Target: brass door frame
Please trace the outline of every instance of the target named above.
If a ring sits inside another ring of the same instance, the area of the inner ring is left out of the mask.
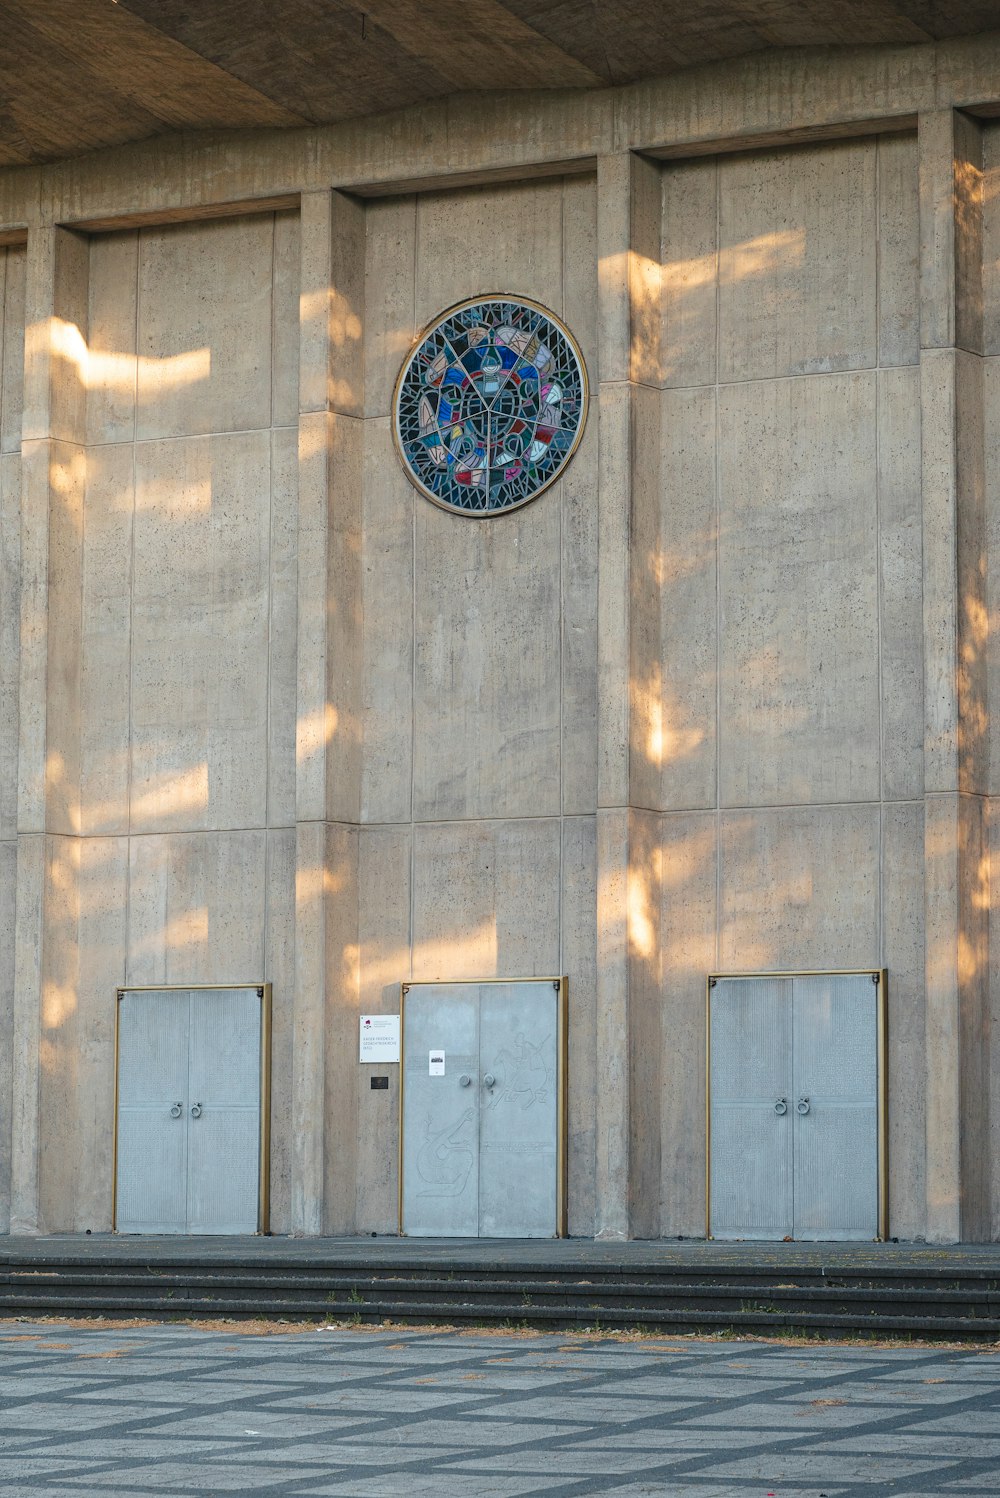
[[[116,991],[114,1060],[115,1064],[113,1141],[112,1231],[117,1231],[117,1171],[118,1155],[120,1035],[121,1000],[126,994],[181,993],[245,990],[254,990],[261,1004],[259,1167],[258,1176],[258,1235],[267,1235],[270,1231],[270,1182],[272,986],[269,982],[261,984],[171,984],[121,986]]]
[[[877,1090],[878,1241],[887,1241],[889,1236],[888,1164],[888,1007],[888,975],[886,967],[844,969],[709,973],[706,978],[705,1017],[706,1052],[705,1067],[705,1141],[706,1149],[705,1172],[705,1237],[712,1240],[711,1223],[711,990],[719,980],[790,979],[809,977],[840,977],[869,975],[877,985]]]
[[[567,1237],[567,1186],[568,1072],[568,978],[564,976],[475,978],[456,980],[407,980],[400,984],[400,1040],[397,1224],[399,1236],[403,1235],[403,1163],[405,1032],[405,1000],[410,987],[446,989],[450,987],[479,987],[498,984],[532,984],[553,986],[557,992],[557,1153],[556,1238]]]

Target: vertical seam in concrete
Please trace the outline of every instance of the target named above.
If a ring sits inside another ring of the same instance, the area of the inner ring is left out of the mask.
[[[627,393],[627,441],[626,445],[627,495],[624,518],[626,530],[624,567],[624,605],[627,610],[624,633],[625,674],[624,689],[624,807],[627,825],[633,785],[632,758],[633,715],[631,697],[631,673],[633,668],[632,556],[634,525],[635,481],[635,433],[636,407],[635,386],[633,382],[633,351],[635,340],[635,314],[630,270],[633,253],[635,226],[635,177],[640,159],[631,150],[627,153],[628,165],[627,185],[628,221],[626,241],[627,344],[624,387]],[[625,862],[626,891],[630,869],[631,842],[627,831],[628,850]],[[629,1188],[626,1182],[626,1201]]]
[[[131,460],[132,485],[129,572],[129,616],[128,649],[126,785],[126,823],[125,942],[123,982],[129,982],[128,968],[131,937],[131,817],[133,770],[133,706],[135,579],[136,525],[138,511],[137,498],[138,371],[139,357],[141,266],[143,235],[141,230],[136,230],[135,308],[133,332],[134,349]]]
[[[719,156],[715,160],[715,347],[714,396],[714,525],[716,629],[715,634],[715,944],[715,967],[717,971],[721,965],[722,883],[721,804],[722,710],[721,654],[722,618],[721,574],[721,469],[720,464],[721,430],[721,179]]]
[[[408,968],[411,979],[414,971],[416,862],[415,829],[415,784],[417,685],[416,679],[417,629],[416,610],[417,568],[417,491],[408,484],[411,509],[411,634],[410,640],[411,668],[409,811],[409,861],[410,865]],[[411,341],[415,338],[417,322],[417,287],[420,250],[420,195],[415,193],[411,311]],[[395,421],[395,408],[390,405],[390,423]]]
[[[952,667],[954,674],[955,709],[957,718],[955,737],[955,790],[960,794],[962,786],[962,765],[960,725],[961,706],[957,678],[961,654],[961,582],[959,528],[960,489],[958,439],[959,435],[959,371],[958,367],[959,333],[958,323],[959,243],[957,176],[957,113],[953,108],[950,113],[951,123],[951,166],[952,206],[949,228],[952,244],[951,277],[949,291],[952,307],[952,342],[947,346],[950,353],[950,383],[952,435],[951,461],[953,486],[952,527],[950,538],[951,585],[955,606],[952,612]]]
[[[884,918],[885,770],[884,714],[883,601],[881,487],[881,437],[880,398],[882,390],[881,367],[881,279],[882,257],[881,232],[881,146],[877,136],[873,143],[875,166],[874,219],[875,229],[875,534],[876,626],[878,698],[878,791],[879,795],[877,908],[877,959],[881,963],[884,953],[885,922]]]
[[[271,303],[271,315],[269,321],[269,349],[268,368],[270,395],[269,410],[268,491],[267,624],[267,659],[265,707],[265,748],[264,823],[265,833],[270,827],[271,729],[271,696],[273,680],[272,652],[273,648],[273,612],[274,512],[274,395],[275,247],[277,215],[271,215],[270,299]],[[267,883],[265,879],[264,914],[266,928],[268,906]]]
[[[13,1153],[13,1110],[9,1108],[3,1132],[4,1152],[8,1161],[5,1180],[0,1182],[0,1231],[9,1231]],[[5,248],[0,256],[0,352],[5,348],[7,331],[6,296],[9,266],[9,250]],[[13,989],[16,934],[16,913],[15,909],[13,931],[14,939],[10,949],[11,1005],[9,1039],[7,1059],[12,1070],[14,1064]],[[5,360],[0,356],[0,439],[2,438],[2,418],[4,410],[4,390]],[[17,828],[16,801],[15,797],[13,839],[15,854],[13,883],[15,902],[17,885],[16,868]],[[17,780],[17,741],[15,737],[15,789]],[[13,1092],[13,1080],[9,1071],[6,1080]],[[21,488],[21,465],[18,461],[18,483]],[[0,463],[5,455],[0,441]],[[18,577],[20,574],[20,555],[18,554]],[[18,498],[18,518],[21,505]]]
[[[940,58],[941,42],[937,41],[932,47],[930,69],[931,73],[932,91],[931,96],[934,101],[935,107],[940,107]]]
[[[565,802],[564,696],[565,692],[565,564],[564,541],[564,509],[567,499],[565,480],[558,484],[559,516],[559,808],[559,858],[557,904],[558,959],[559,974],[563,973],[564,955],[564,824]],[[566,283],[567,279],[566,258],[565,207],[567,183],[565,176],[561,182],[560,207],[560,316],[566,322]]]
[[[0,351],[6,348],[7,326],[7,318],[6,297],[10,259],[9,248],[4,248],[0,260]],[[1,422],[4,410],[6,359],[0,356],[0,420]],[[2,438],[2,427],[0,427],[0,438]],[[0,442],[0,452],[2,452],[2,442]]]
[[[276,255],[277,213],[272,213],[271,219],[270,262],[270,282],[269,286],[271,307],[269,322],[269,390],[270,394],[269,405],[269,426],[272,430],[275,425],[275,394],[274,361],[276,310],[275,283]]]
[[[86,563],[87,495],[89,464],[87,458],[86,438],[87,416],[86,377],[84,373],[85,392],[84,396],[82,430],[77,426],[75,433],[77,440],[74,444],[83,458],[82,489],[80,497],[80,527],[78,556],[77,625],[76,703],[75,707],[76,729],[76,785],[75,789],[77,810],[76,840],[82,832],[85,806],[83,790],[83,700],[85,669],[84,633],[86,614],[85,595],[87,570]],[[88,248],[87,257],[87,294],[84,329],[79,329],[83,337],[85,361],[89,353],[89,285],[90,257]],[[79,895],[80,865],[77,869],[77,908],[76,913],[77,935],[77,965],[79,960],[80,922]],[[79,983],[77,974],[77,1004],[79,1004]]]
[[[876,135],[873,140],[875,155],[875,191],[874,214],[875,236],[875,367],[880,370],[882,366],[881,282],[882,254],[881,227],[882,194],[881,171],[881,137]]]
[[[274,537],[274,408],[275,391],[274,368],[275,326],[275,255],[277,215],[271,214],[271,248],[270,281],[271,314],[269,322],[269,383],[270,387],[268,465],[268,493],[267,620],[267,675],[265,696],[264,865],[263,915],[261,965],[262,982],[268,980],[270,892],[269,866],[270,856],[270,780],[272,765],[271,711],[273,678],[273,593]]]

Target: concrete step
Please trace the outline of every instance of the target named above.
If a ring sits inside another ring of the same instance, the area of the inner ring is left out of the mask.
[[[395,1256],[390,1263],[345,1264],[340,1261],[297,1261],[270,1254],[264,1259],[221,1261],[185,1255],[174,1260],[160,1256],[152,1260],[106,1257],[52,1258],[35,1255],[28,1260],[0,1259],[0,1283],[48,1275],[67,1281],[146,1282],[201,1274],[218,1282],[257,1284],[268,1281],[324,1287],[335,1281],[345,1284],[380,1284],[394,1280],[430,1287],[457,1282],[480,1282],[486,1278],[524,1290],[545,1285],[587,1285],[609,1293],[616,1288],[673,1286],[701,1291],[705,1284],[736,1289],[826,1291],[836,1287],[893,1295],[905,1290],[959,1290],[972,1294],[1000,1294],[1000,1272],[988,1273],[954,1264],[919,1270],[890,1266],[877,1270],[853,1270],[785,1264],[773,1266],[745,1263],[738,1266],[678,1266],[580,1267],[557,1263],[518,1267],[505,1263],[414,1263]]]
[[[221,1271],[193,1272],[187,1268],[115,1274],[113,1269],[88,1267],[58,1270],[12,1269],[0,1274],[0,1305],[18,1292],[45,1292],[68,1299],[91,1292],[112,1296],[162,1292],[165,1287],[212,1296],[252,1295],[262,1300],[275,1298],[379,1303],[388,1295],[416,1300],[428,1307],[465,1298],[486,1306],[519,1298],[526,1303],[606,1305],[619,1307],[663,1302],[714,1310],[766,1301],[766,1308],[808,1308],[820,1301],[825,1305],[869,1306],[875,1298],[884,1309],[926,1307],[929,1314],[974,1308],[977,1315],[1000,1313],[1000,1291],[953,1283],[931,1287],[894,1284],[875,1287],[838,1282],[764,1284],[746,1277],[742,1282],[720,1284],[708,1278],[678,1285],[671,1277],[603,1283],[567,1275],[546,1279],[535,1276],[458,1276],[420,1278],[400,1273],[370,1275],[261,1273],[234,1276]]]
[[[436,1324],[462,1322],[680,1330],[786,1331],[795,1328],[830,1335],[911,1335],[992,1340],[1000,1334],[1000,1289],[994,1276],[948,1267],[937,1273],[875,1275],[867,1268],[854,1273],[839,1267],[835,1275],[784,1264],[782,1281],[773,1267],[735,1266],[718,1275],[701,1264],[677,1275],[673,1265],[625,1272],[567,1265],[524,1268],[456,1263],[444,1274],[440,1265],[395,1260],[379,1265],[318,1264],[275,1260],[238,1263],[160,1259],[154,1264],[119,1258],[110,1251],[100,1259],[9,1259],[0,1266],[0,1317],[48,1313],[131,1316],[323,1318],[413,1321]]]
[[[446,1306],[431,1306],[412,1299],[386,1297],[375,1303],[333,1305],[326,1299],[209,1296],[181,1290],[165,1294],[77,1294],[71,1302],[74,1316],[148,1317],[152,1319],[214,1319],[266,1317],[291,1320],[344,1319],[365,1323],[467,1324],[564,1329],[635,1329],[678,1333],[729,1332],[760,1335],[798,1332],[823,1336],[912,1337],[989,1342],[1000,1338],[1000,1315],[983,1316],[852,1313],[836,1310],[771,1310],[750,1306],[723,1310],[689,1307],[683,1309],[565,1305],[536,1306],[513,1300],[485,1305],[456,1298]],[[0,1315],[25,1316],[66,1313],[70,1308],[64,1295],[21,1291],[3,1299]]]

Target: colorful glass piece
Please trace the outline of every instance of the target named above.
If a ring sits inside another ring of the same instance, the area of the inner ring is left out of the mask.
[[[582,354],[573,336],[553,313],[530,301],[498,295],[465,301],[447,310],[424,331],[399,373],[394,397],[393,428],[397,449],[410,480],[435,504],[465,514],[484,517],[506,512],[528,502],[555,481],[571,458],[582,436],[587,414],[587,376]]]

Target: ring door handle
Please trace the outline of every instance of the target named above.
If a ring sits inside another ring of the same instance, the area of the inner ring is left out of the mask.
[[[170,1109],[170,1116],[175,1119],[181,1117],[183,1110],[183,1104],[180,1102],[175,1102]]]
[[[192,1105],[190,1112],[193,1118],[199,1118],[202,1113],[202,1106],[199,1102]]]
[[[797,1113],[802,1116],[807,1115],[810,1111],[810,1103],[808,1097],[801,1097],[798,1101],[796,1107]]]
[[[776,1115],[782,1116],[787,1113],[787,1102],[785,1098],[778,1098],[774,1104],[774,1111]]]

